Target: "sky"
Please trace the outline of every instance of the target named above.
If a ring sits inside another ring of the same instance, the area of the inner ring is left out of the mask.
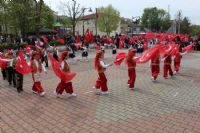
[[[82,8],[83,7],[91,7],[94,13],[96,7],[97,8],[103,6],[108,6],[106,5],[112,4],[112,6],[120,12],[120,15],[121,17],[130,18],[137,16],[141,16],[143,12],[143,9],[149,7],[155,7],[165,9],[167,12],[169,8],[169,10],[171,17],[171,19],[174,19],[176,14],[178,10],[181,10],[183,15],[189,18],[192,24],[196,24],[200,25],[200,9],[199,4],[200,6],[200,0],[76,0],[78,4],[79,2]],[[66,3],[69,1],[73,1],[71,0],[44,0],[44,2],[60,15],[62,15],[63,14],[62,5],[63,2]]]

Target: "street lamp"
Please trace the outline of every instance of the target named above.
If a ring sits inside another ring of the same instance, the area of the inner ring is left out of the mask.
[[[35,25],[36,35],[39,36],[40,24],[40,13],[41,7],[39,5],[40,0],[35,0],[36,8],[36,14],[35,18],[36,16],[35,20],[36,24]],[[41,3],[40,2],[40,4],[41,4]]]
[[[87,9],[89,9],[88,12],[92,12],[92,11],[91,7],[87,8],[82,8],[83,16],[83,39],[84,37],[84,21],[85,23],[84,18],[84,14]]]
[[[132,34],[133,36],[134,28],[134,23],[135,25],[139,24],[140,20],[140,17],[138,16],[134,17],[132,17]],[[134,19],[135,19],[135,20],[134,21]]]

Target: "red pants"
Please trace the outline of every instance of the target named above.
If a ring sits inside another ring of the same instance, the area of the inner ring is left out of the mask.
[[[180,62],[174,62],[174,68],[176,72],[178,72],[180,68]]]
[[[168,72],[169,70],[169,75],[172,76],[173,76],[173,72],[171,68],[171,65],[164,65],[164,77],[168,77]]]
[[[100,73],[98,74],[99,76],[96,82],[95,87],[98,89],[102,88],[100,89],[104,92],[108,91],[107,85],[107,81],[106,77],[104,73]]]
[[[128,79],[129,88],[134,88],[135,81],[136,77],[135,68],[130,68],[132,69],[128,69],[128,71],[129,81]]]
[[[32,89],[34,91],[39,93],[44,92],[44,90],[41,85],[41,82],[39,81],[35,82],[34,83]]]
[[[157,79],[157,77],[160,71],[160,66],[158,65],[152,65],[151,67],[152,77],[154,77],[154,79]]]
[[[65,82],[61,80],[61,81],[58,85],[56,89],[56,92],[60,94],[62,94],[65,89],[66,93],[72,94],[73,92],[72,82],[65,83]]]

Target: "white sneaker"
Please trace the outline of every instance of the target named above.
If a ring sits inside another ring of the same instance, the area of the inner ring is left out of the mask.
[[[78,95],[74,93],[73,93],[68,95],[71,97],[76,97]]]
[[[175,75],[178,73],[175,71],[172,73]]]
[[[95,85],[94,87],[93,85],[92,89],[96,89]]]
[[[110,93],[107,91],[105,92],[101,92],[102,95],[108,95]]]
[[[134,90],[134,88],[129,88],[130,90]]]
[[[61,95],[55,91],[54,92],[55,96],[58,97]]]
[[[154,77],[151,77],[151,80],[154,81]]]
[[[34,94],[38,94],[38,92],[37,91],[33,91]]]
[[[45,95],[46,92],[42,92],[39,94],[41,97]]]

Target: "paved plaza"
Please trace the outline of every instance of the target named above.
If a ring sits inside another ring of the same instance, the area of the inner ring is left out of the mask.
[[[94,69],[93,64],[93,58],[96,53],[92,50],[89,54],[90,54],[89,62],[82,62],[78,61],[74,63],[70,63],[71,69],[78,74],[73,81],[74,90],[78,97],[68,97],[65,92],[60,98],[56,98],[53,92],[59,82],[59,80],[54,74],[51,67],[47,68],[48,74],[43,76],[42,85],[46,91],[45,97],[40,97],[32,92],[31,90],[33,82],[30,74],[24,76],[24,92],[18,94],[15,88],[9,85],[7,81],[3,81],[1,74],[0,87],[0,133],[200,133],[200,53],[194,52],[185,55],[182,61],[182,65],[181,72],[173,78],[165,79],[162,76],[162,68],[157,82],[152,82],[151,79],[149,63],[137,65],[136,72],[137,77],[136,82],[136,89],[133,91],[129,90],[127,84],[128,74],[126,65],[124,63],[120,66],[112,66],[106,71],[110,95],[95,95],[92,88],[97,78],[97,73]],[[110,63],[114,60],[111,56],[111,51],[106,49],[106,63]]]

